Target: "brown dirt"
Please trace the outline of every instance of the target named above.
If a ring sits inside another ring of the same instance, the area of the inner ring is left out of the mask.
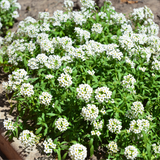
[[[38,12],[48,11],[51,16],[55,10],[62,10],[63,8],[63,4],[64,0],[18,0],[22,7],[19,13],[21,15],[20,16],[12,29],[11,30],[16,32],[18,23],[28,16],[30,16],[36,19],[37,19],[38,15]],[[124,3],[120,3],[120,0],[111,0],[111,1],[117,12],[123,13],[127,15],[129,13],[135,8],[137,8],[145,6],[145,5],[151,9],[155,17],[154,19],[155,23],[157,23],[160,27],[160,11],[159,13],[160,5],[160,0],[151,0],[153,1],[145,0],[137,0],[138,2],[139,3],[132,4]],[[7,79],[8,75],[2,72],[2,68],[0,68],[0,127],[2,132],[3,130],[3,120],[9,116],[8,114],[9,110],[9,104],[2,89],[2,81],[7,81]],[[19,142],[15,139],[13,140],[15,141],[10,144],[16,149],[18,153],[22,153],[21,154],[25,160],[52,159],[53,159],[53,157],[49,158],[46,158],[45,155],[41,155],[38,151],[38,150],[34,148],[33,151],[27,151],[27,149],[22,149]],[[103,151],[101,151],[98,153],[89,160],[95,160],[105,158]],[[79,7],[79,0],[73,0],[74,2],[74,9],[80,8]],[[103,4],[105,0],[95,0],[97,4],[101,7]],[[0,160],[5,158],[1,156],[0,156]],[[160,30],[158,36],[160,37]]]

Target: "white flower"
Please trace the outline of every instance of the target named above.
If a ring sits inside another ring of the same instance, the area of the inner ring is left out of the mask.
[[[72,77],[68,74],[66,74],[62,73],[61,75],[57,80],[59,81],[59,85],[62,87],[68,87],[72,85]]]
[[[129,159],[134,160],[137,156],[138,155],[138,151],[136,147],[132,146],[129,146],[125,148],[125,150],[124,154],[128,160]]]
[[[118,147],[116,142],[112,141],[107,145],[107,148],[114,153],[117,153],[118,151]]]
[[[118,134],[116,133],[120,133],[122,126],[120,121],[116,119],[111,119],[113,118],[109,119],[109,124],[107,125],[110,132]]]
[[[99,130],[101,130],[103,126],[101,125],[103,125],[103,121],[101,119],[100,123],[99,121],[93,121],[93,125],[94,129]]]
[[[145,72],[146,68],[144,67],[139,67],[139,71],[140,70],[143,72]]]
[[[56,149],[56,144],[54,144],[52,139],[50,137],[49,139],[44,141],[43,143],[44,147],[44,152],[47,153],[52,153],[52,150],[55,149]]]
[[[91,29],[92,32],[99,33],[100,34],[101,33],[103,29],[102,25],[98,23],[94,23]]]
[[[133,120],[130,122],[130,126],[129,130],[131,133],[131,131],[136,134],[138,134],[142,132],[143,129],[146,133],[149,129],[150,124],[148,120],[142,119],[143,120],[139,119],[136,121],[137,120]]]
[[[92,71],[88,70],[87,72],[89,72],[87,73],[93,76],[95,73],[95,71],[93,69]]]
[[[64,3],[65,8],[69,11],[71,11],[74,5],[73,1],[71,0],[65,0]]]
[[[101,88],[97,88],[95,91],[96,95],[95,97],[98,101],[99,103],[108,102],[108,100],[111,98],[112,92],[108,90],[110,89],[106,87],[99,87]]]
[[[88,40],[90,37],[90,32],[89,32],[78,27],[75,27],[75,32],[76,32],[78,37],[80,38],[80,42],[83,42],[83,38],[85,41],[89,41]]]
[[[48,75],[47,76],[46,74],[45,79],[50,79],[54,78],[54,76],[50,74]]]
[[[67,67],[62,70],[66,73],[64,74],[71,73],[72,73],[72,68],[71,68],[67,66]]]
[[[3,124],[6,129],[9,130],[13,131],[17,128],[14,126],[14,122],[12,122],[12,121],[9,117],[8,120],[4,120]]]
[[[34,86],[29,83],[23,83],[21,86],[20,90],[20,94],[24,95],[22,96],[26,96],[31,97],[34,93],[34,89],[33,91]]]
[[[140,102],[137,101],[133,103],[130,110],[127,111],[126,116],[127,117],[131,119],[132,118],[133,119],[134,118],[138,118],[138,116],[143,114],[144,110],[143,104]]]
[[[94,104],[87,104],[87,107],[83,107],[81,113],[81,114],[84,118],[84,120],[91,121],[91,122],[95,121],[98,116],[99,112],[98,106],[97,108]]]
[[[49,17],[49,12],[39,12],[38,18],[41,19],[45,19],[43,18]]]
[[[74,21],[76,24],[77,26],[78,24],[81,25],[86,22],[86,19],[84,15],[80,12],[73,11],[72,14]]]
[[[7,0],[2,0],[0,3],[1,8],[5,10],[9,10],[10,6],[10,2]]]
[[[93,89],[87,84],[81,84],[80,83],[79,88],[76,89],[78,93],[77,97],[78,99],[81,98],[85,100],[87,102],[89,102],[90,97],[91,99],[91,95],[93,91]]]
[[[153,149],[155,154],[159,154],[160,152],[160,145],[156,145],[155,143],[153,144],[152,145]]]
[[[52,98],[52,94],[51,96],[48,92],[43,92],[41,93],[43,94],[39,95],[40,103],[46,105],[46,106],[50,104]]]
[[[20,143],[26,147],[29,146],[29,147],[33,147],[38,141],[37,138],[31,131],[27,130],[24,130],[20,133],[19,140],[22,142]]]
[[[69,156],[70,156],[72,160],[85,160],[85,159],[87,156],[87,148],[84,146],[80,144],[76,144],[72,145],[69,149]]]
[[[12,14],[13,19],[14,18],[18,18],[19,16],[18,12],[16,11],[15,10]]]
[[[61,132],[66,131],[68,126],[69,126],[69,125],[68,121],[64,118],[58,118],[60,119],[56,120],[55,124],[57,129]]]
[[[131,89],[133,90],[135,88],[134,85],[136,82],[135,78],[130,74],[126,76],[124,76],[124,80],[122,82],[123,87],[125,88],[130,92],[132,92]]]

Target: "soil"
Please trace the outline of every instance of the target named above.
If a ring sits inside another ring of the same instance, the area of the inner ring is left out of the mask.
[[[50,13],[50,17],[52,15],[54,11],[59,10],[63,10],[63,4],[64,0],[18,0],[18,1],[21,5],[21,9],[19,12],[19,17],[11,30],[16,32],[18,23],[23,20],[27,17],[30,16],[36,19],[38,18],[38,12],[42,12],[46,11]],[[145,0],[137,0],[137,3],[132,4],[124,3],[120,3],[120,0],[110,0],[115,8],[116,12],[123,13],[127,15],[131,12],[132,12],[134,8],[144,7],[145,5],[151,9],[153,13],[155,18],[154,19],[155,23],[159,25],[160,27],[160,11],[159,13],[160,5],[160,0],[151,0],[153,1]],[[2,67],[0,67],[0,127],[3,135],[4,135],[3,122],[3,120],[9,117],[10,117],[9,112],[10,104],[5,95],[5,92],[3,92],[2,87],[2,81],[7,81],[7,79],[8,75],[3,72]],[[57,159],[54,155],[49,158],[44,155],[40,154],[39,149],[34,148],[33,150],[27,150],[27,148],[23,149],[20,143],[15,138],[11,144],[20,155],[26,160],[36,160],[53,159]],[[105,151],[101,150],[95,154],[92,158],[88,158],[88,160],[97,160],[104,158],[105,160]],[[74,10],[78,9],[80,6],[79,0],[73,0],[74,2]],[[103,4],[105,0],[95,0],[100,8]],[[0,160],[6,159],[5,156],[0,153]],[[160,37],[160,30],[158,36]]]

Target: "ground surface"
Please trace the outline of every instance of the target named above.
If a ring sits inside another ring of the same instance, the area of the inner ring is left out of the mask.
[[[55,10],[62,10],[63,8],[63,1],[65,0],[18,0],[22,7],[19,13],[21,15],[20,16],[14,26],[11,30],[16,31],[18,23],[28,16],[30,16],[36,19],[37,19],[38,13],[39,12],[47,11],[52,15]],[[160,0],[141,0],[134,4],[122,3],[120,3],[120,0],[111,0],[112,3],[115,8],[116,11],[119,12],[123,13],[127,15],[128,13],[132,12],[134,8],[137,8],[145,6],[145,5],[151,9],[155,17],[154,19],[156,24],[157,23],[160,27]],[[4,134],[3,127],[3,120],[6,118],[11,116],[8,113],[10,108],[10,104],[9,101],[5,96],[5,94],[2,89],[2,81],[7,81],[7,79],[8,75],[3,73],[1,67],[0,70],[0,127]],[[19,142],[15,138],[14,140],[11,144],[22,157],[26,160],[38,160],[51,159],[55,159],[55,157],[53,157],[47,158],[45,155],[41,155],[39,151],[35,148],[31,151],[32,150],[23,149]],[[101,157],[105,158],[104,155],[105,155],[102,151],[97,154],[90,159],[94,160],[101,159]],[[79,8],[79,0],[73,0],[74,2],[74,9]],[[104,5],[103,4],[104,0],[96,0],[96,3],[100,6]],[[4,157],[4,156],[0,154],[0,160],[6,159]],[[160,31],[158,36],[160,37]]]

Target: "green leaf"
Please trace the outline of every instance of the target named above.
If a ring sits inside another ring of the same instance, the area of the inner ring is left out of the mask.
[[[121,31],[120,28],[117,32],[117,36],[120,36],[121,35]]]
[[[48,132],[48,128],[49,127],[45,128],[44,132],[44,136],[46,136]]]
[[[48,113],[45,115],[52,116],[57,116],[57,114],[53,113]]]
[[[105,112],[112,112],[113,110],[114,109],[109,109]]]
[[[58,106],[56,107],[60,114],[62,111],[61,106]]]
[[[38,77],[36,78],[29,78],[28,81],[29,82],[33,83],[34,82],[38,79],[40,78]]]
[[[45,119],[45,115],[46,114],[42,113],[42,118],[43,122]]]
[[[16,135],[17,139],[18,137],[18,128],[15,129]]]
[[[147,145],[147,151],[149,159],[151,159],[151,155],[152,157],[151,152],[151,146],[148,142]]]
[[[114,99],[116,94],[116,90],[115,89],[112,93],[112,99]]]
[[[65,92],[61,97],[62,101],[66,98],[67,94],[67,92]]]
[[[97,13],[96,14],[96,22],[99,22],[99,17]]]
[[[90,155],[91,157],[94,153],[94,148],[93,144],[90,148]]]
[[[56,107],[58,103],[58,100],[56,100],[54,106]]]
[[[0,57],[0,64],[4,63],[3,62],[3,59],[1,55]]]
[[[59,147],[56,151],[58,155],[58,160],[61,160],[61,151]]]
[[[93,138],[91,138],[89,142],[89,143],[90,148],[93,144]]]
[[[39,134],[42,129],[42,127],[41,127],[37,129],[35,133],[38,134]]]
[[[78,142],[73,140],[69,143],[77,144],[76,143]]]
[[[63,160],[65,160],[68,153],[67,151],[63,156],[62,159]]]

